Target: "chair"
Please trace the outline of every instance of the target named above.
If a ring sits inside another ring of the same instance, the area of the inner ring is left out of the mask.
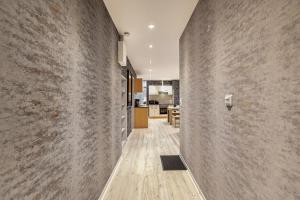
[[[179,111],[174,111],[173,110],[172,115],[171,125],[174,125],[174,127],[179,127],[180,125],[180,115]]]

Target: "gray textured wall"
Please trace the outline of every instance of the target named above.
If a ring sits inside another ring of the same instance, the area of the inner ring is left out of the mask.
[[[172,81],[173,97],[173,104],[175,105],[179,105],[180,103],[180,84],[179,80],[174,80]]]
[[[121,88],[120,78],[121,70],[117,62],[117,46],[118,34],[110,17],[101,0],[67,0],[63,1],[55,0],[48,1],[42,0],[0,0],[0,136],[0,199],[7,200],[11,199],[18,200],[51,200],[65,199],[80,200],[97,200],[121,152],[121,131],[119,115],[120,109]]]
[[[180,40],[180,63],[182,108],[181,137],[181,151],[192,172],[208,200],[300,200],[300,0],[261,0],[257,1],[237,0],[200,0]],[[230,112],[224,107],[224,97],[228,92],[233,94],[234,106]]]

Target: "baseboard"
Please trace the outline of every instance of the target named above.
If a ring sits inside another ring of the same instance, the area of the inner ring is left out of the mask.
[[[108,180],[105,185],[105,186],[99,198],[97,199],[99,200],[103,200],[104,197],[108,189],[108,187],[112,181],[113,178],[118,170],[119,167],[122,160],[122,155],[121,155],[111,174]]]
[[[122,147],[122,153],[115,166],[107,182],[106,181],[105,187],[104,187],[100,196],[98,199],[99,200],[103,200],[103,198],[104,198],[109,186],[113,179],[113,178],[118,170],[121,162],[122,162],[123,158],[123,150],[126,146],[131,137],[132,134],[130,134],[127,138],[124,147]]]
[[[206,200],[206,199],[203,193],[195,179],[191,171],[186,162],[181,154],[179,155],[182,160],[186,166],[188,170],[188,173],[192,180],[194,185],[197,189],[201,198],[203,198],[200,200]]]

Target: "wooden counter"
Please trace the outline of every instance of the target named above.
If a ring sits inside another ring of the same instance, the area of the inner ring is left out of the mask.
[[[134,128],[148,128],[148,118],[149,108],[147,107],[135,107],[134,110]]]

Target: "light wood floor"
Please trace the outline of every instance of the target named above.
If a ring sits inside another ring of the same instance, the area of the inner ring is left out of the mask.
[[[150,119],[148,129],[135,129],[129,139],[124,149],[119,168],[114,175],[112,180],[108,186],[103,199],[108,200],[180,200],[188,200],[197,199],[201,200],[200,196],[187,171],[162,171],[160,156],[161,154],[168,155],[179,154],[179,139],[178,135],[179,129],[174,128],[167,124],[166,119]]]

